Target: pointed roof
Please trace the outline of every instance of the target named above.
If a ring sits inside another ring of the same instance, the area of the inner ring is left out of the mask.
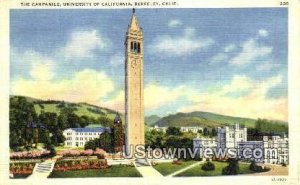
[[[115,124],[119,123],[123,123],[122,122],[121,118],[118,112],[115,117],[114,122]]]
[[[135,9],[133,7],[133,10],[131,20],[129,25],[128,26],[128,30],[139,31],[142,29],[139,27],[137,18],[135,13]]]

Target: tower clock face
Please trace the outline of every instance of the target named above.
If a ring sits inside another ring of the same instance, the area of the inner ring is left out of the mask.
[[[133,60],[131,63],[132,68],[136,68],[138,65],[138,60]]]

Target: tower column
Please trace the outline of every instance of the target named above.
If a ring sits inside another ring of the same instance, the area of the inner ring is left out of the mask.
[[[143,33],[141,28],[139,27],[136,15],[135,14],[135,10],[133,10],[131,20],[126,33],[125,48],[125,118],[126,130],[125,143],[126,155],[134,154],[137,146],[143,146],[143,148],[145,144],[144,133],[144,101],[143,78]]]

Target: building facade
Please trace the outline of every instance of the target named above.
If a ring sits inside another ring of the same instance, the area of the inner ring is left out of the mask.
[[[218,148],[238,148],[238,142],[242,142],[247,141],[247,128],[245,127],[240,127],[240,125],[238,124],[234,124],[236,125],[230,127],[226,126],[225,128],[218,127],[217,132],[217,138]]]
[[[145,145],[144,132],[144,105],[143,72],[143,55],[144,51],[143,40],[143,34],[142,29],[139,25],[134,8],[131,19],[131,20],[126,33],[125,48],[125,121],[126,127],[125,146],[126,154],[130,154],[131,147],[135,148],[136,145]]]
[[[213,138],[193,138],[193,146],[194,150],[201,148],[217,148],[217,150],[223,149],[221,150],[225,151],[228,149],[236,149],[238,158],[242,160],[249,161],[255,160],[255,161],[260,163],[285,164],[289,164],[289,152],[288,148],[289,144],[287,135],[279,136],[281,135],[271,134],[263,135],[258,133],[256,137],[250,137],[251,141],[247,140],[247,128],[242,127],[238,124],[236,124],[232,127],[218,128],[217,139],[215,142]]]
[[[105,132],[110,132],[112,131],[108,128],[103,128],[100,127],[96,128],[70,128],[63,131],[63,134],[66,139],[64,143],[65,146],[70,147],[84,147],[85,143],[89,141],[100,137],[101,134]]]

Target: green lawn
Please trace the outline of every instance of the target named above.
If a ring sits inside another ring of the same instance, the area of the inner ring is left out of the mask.
[[[160,163],[154,166],[152,166],[164,176],[168,175],[172,173],[188,166],[197,162],[199,161],[183,161],[181,165],[176,164],[172,164],[171,162],[164,163]]]
[[[201,169],[201,167],[203,164],[198,165],[181,173],[175,176],[180,177],[184,177],[201,176],[218,176],[222,175],[222,169],[228,165],[228,163],[226,162],[221,162],[213,161],[213,162],[215,165],[215,170],[213,171],[205,171]],[[253,171],[249,170],[249,166],[250,164],[243,163],[239,163],[239,166],[240,170],[239,174],[243,174],[254,173]]]
[[[88,177],[141,177],[141,175],[137,170],[135,167],[133,167],[122,165],[114,165],[109,168],[105,169],[99,169],[79,170],[69,171],[63,172],[59,172],[55,171],[50,174],[49,178],[71,178],[78,177],[76,178]]]
[[[55,149],[58,153],[58,151],[62,151],[70,149],[75,150],[83,151],[84,149],[84,147],[75,147],[61,146],[55,146]]]

